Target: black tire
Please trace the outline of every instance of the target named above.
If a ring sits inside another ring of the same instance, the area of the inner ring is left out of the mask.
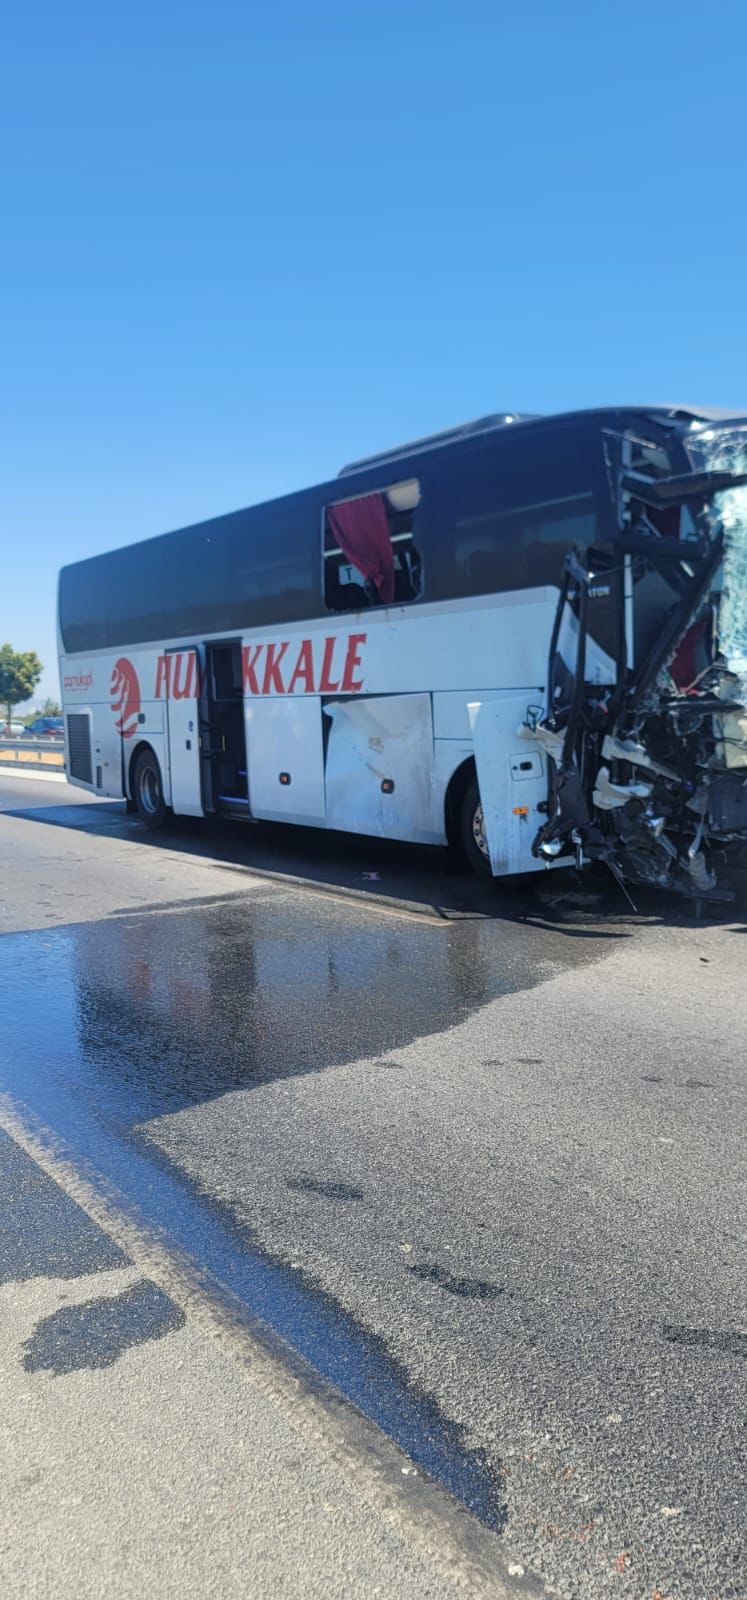
[[[485,878],[493,878],[482,822],[482,808],[477,780],[475,776],[469,781],[463,797],[460,814],[460,834],[463,851],[470,867],[479,876]]]
[[[154,829],[161,827],[167,818],[168,810],[164,799],[162,782],[159,764],[156,756],[150,747],[146,747],[138,753],[135,763],[132,781],[133,796],[138,815],[147,827]]]

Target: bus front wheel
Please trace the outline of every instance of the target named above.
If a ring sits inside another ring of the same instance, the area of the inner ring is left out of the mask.
[[[473,871],[483,877],[492,877],[489,850],[485,831],[483,810],[476,778],[472,778],[466,788],[461,806],[461,840],[465,856]]]
[[[145,748],[138,754],[135,764],[132,783],[133,795],[138,814],[148,828],[157,828],[163,825],[167,815],[167,807],[165,803],[160,768],[156,756],[150,748]]]

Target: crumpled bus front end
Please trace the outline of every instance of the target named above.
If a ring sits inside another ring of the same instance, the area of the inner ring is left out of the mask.
[[[550,651],[546,710],[526,732],[545,750],[551,768],[546,818],[536,834],[532,851],[547,863],[604,861],[620,883],[649,883],[704,901],[731,899],[739,869],[747,867],[747,423],[722,425],[691,425],[675,438],[676,471],[671,471],[672,451],[630,432],[606,436],[607,463],[617,522],[614,556],[619,593],[621,646],[615,681],[600,689],[586,669],[588,599],[594,583],[593,552],[578,552],[567,560]],[[645,612],[646,630],[637,625]]]

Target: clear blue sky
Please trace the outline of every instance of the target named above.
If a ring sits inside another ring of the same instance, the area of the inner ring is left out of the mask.
[[[747,16],[744,0],[557,0],[429,0],[226,0],[101,4],[101,0],[11,0],[4,13],[0,67],[0,543],[0,639],[39,651],[47,665],[42,689],[56,693],[54,618],[56,569],[69,560],[331,476],[348,457],[495,409],[555,410],[604,402],[678,400],[747,406],[745,63]]]

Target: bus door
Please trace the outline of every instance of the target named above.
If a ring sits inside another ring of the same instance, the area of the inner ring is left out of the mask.
[[[234,816],[249,816],[246,730],[245,726],[242,672],[242,647],[240,638],[209,642],[205,647],[205,664],[201,713],[202,790],[206,809]]]
[[[203,674],[200,653],[197,647],[167,650],[166,655],[167,689],[167,732],[171,804],[175,813],[196,816],[204,815],[201,773],[200,704]]]

